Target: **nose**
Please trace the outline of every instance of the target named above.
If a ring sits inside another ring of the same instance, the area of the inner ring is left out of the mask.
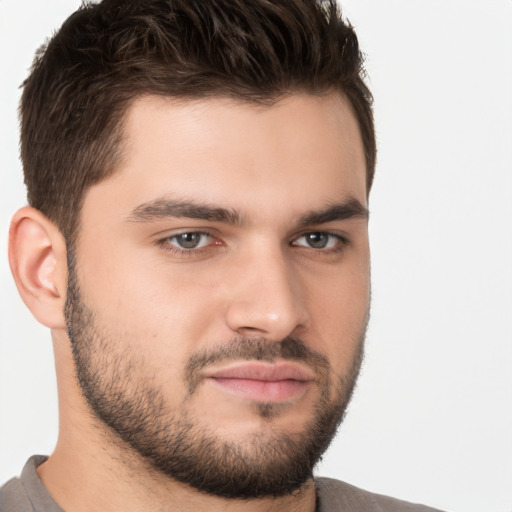
[[[293,334],[297,334],[308,326],[309,319],[301,282],[298,274],[281,250],[268,250],[264,251],[260,249],[249,257],[240,262],[231,274],[231,285],[230,296],[226,314],[226,322],[231,330],[242,336],[254,336],[263,337],[273,341],[279,341]]]

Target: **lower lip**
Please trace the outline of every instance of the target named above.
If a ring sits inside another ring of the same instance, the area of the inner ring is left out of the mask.
[[[308,386],[308,382],[295,380],[265,381],[260,380],[231,378],[209,378],[210,381],[227,392],[245,399],[258,402],[273,403],[286,402],[300,398],[305,392]]]

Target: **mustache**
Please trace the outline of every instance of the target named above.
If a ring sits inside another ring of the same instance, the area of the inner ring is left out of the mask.
[[[185,367],[185,380],[188,384],[189,395],[193,393],[202,379],[201,371],[210,366],[227,361],[252,360],[274,363],[276,359],[304,362],[313,370],[321,380],[327,380],[332,371],[330,363],[324,355],[309,347],[300,339],[292,337],[287,337],[277,342],[262,338],[237,337],[222,345],[208,349],[204,349],[190,357]]]

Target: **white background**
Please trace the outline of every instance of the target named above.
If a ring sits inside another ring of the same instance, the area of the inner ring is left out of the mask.
[[[454,512],[512,512],[512,323],[512,210],[512,0],[473,1],[469,0],[346,0],[343,5],[368,56],[368,68],[375,97],[379,156],[376,180],[371,200],[371,229],[373,257],[373,307],[366,362],[354,402],[338,437],[317,473],[343,479],[370,490],[428,504]],[[25,202],[18,148],[16,110],[22,81],[36,48],[80,3],[74,0],[0,0],[0,145],[0,296],[1,300],[0,373],[0,483],[19,472],[29,454],[50,452],[56,439],[57,417],[55,381],[49,333],[35,322],[18,297],[9,272],[5,254],[9,217]]]

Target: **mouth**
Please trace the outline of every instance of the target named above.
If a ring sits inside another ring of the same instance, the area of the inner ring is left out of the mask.
[[[286,361],[277,361],[273,363],[254,361],[249,362],[237,362],[224,367],[213,369],[205,375],[207,381],[222,391],[246,400],[262,403],[283,403],[297,400],[303,396],[314,380],[314,375],[311,370],[299,364]]]

